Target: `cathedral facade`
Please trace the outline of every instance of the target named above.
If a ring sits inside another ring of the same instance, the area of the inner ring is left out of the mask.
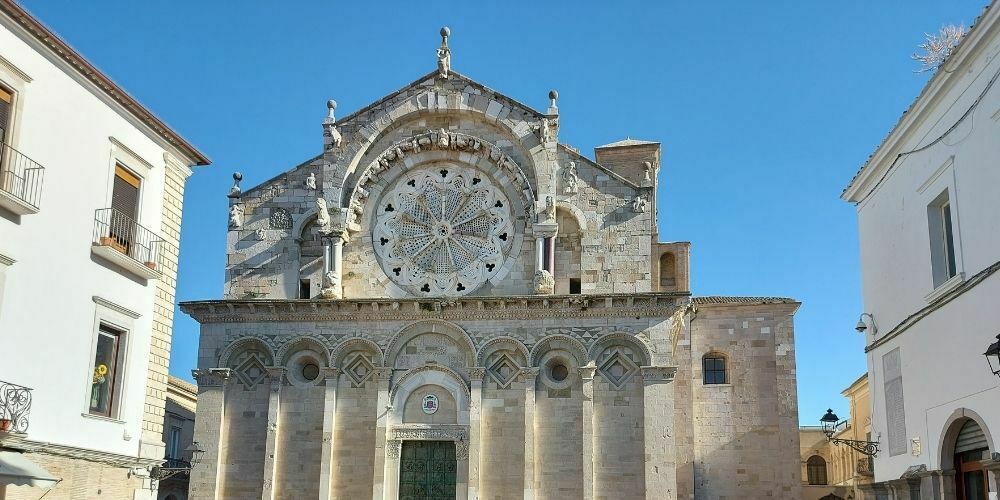
[[[443,29],[437,69],[379,101],[338,120],[333,100],[323,123],[323,153],[255,187],[230,190],[226,298],[181,304],[182,309],[201,323],[195,439],[206,452],[191,474],[190,499],[417,498],[561,499],[590,498],[638,499],[799,498],[800,476],[793,327],[795,300],[769,297],[691,297],[688,242],[659,242],[656,221],[660,144],[629,139],[597,148],[593,160],[559,141],[560,121],[557,92],[551,91],[546,112],[537,111],[453,71],[447,29]]]

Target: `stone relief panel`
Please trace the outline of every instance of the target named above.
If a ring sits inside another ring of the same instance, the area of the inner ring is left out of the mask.
[[[456,370],[462,370],[466,365],[465,347],[446,335],[433,333],[429,333],[416,336],[404,344],[396,359],[394,369],[406,369],[418,367],[432,362],[447,366]]]

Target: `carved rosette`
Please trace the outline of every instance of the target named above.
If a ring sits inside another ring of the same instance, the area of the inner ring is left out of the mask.
[[[416,295],[441,296],[461,296],[476,290],[500,271],[514,240],[514,230],[509,201],[501,190],[483,172],[447,163],[439,163],[402,176],[380,201],[372,237],[375,252],[387,276],[402,288]]]

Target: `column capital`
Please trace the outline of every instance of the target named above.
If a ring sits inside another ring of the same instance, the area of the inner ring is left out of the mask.
[[[231,375],[231,370],[228,368],[210,368],[208,369],[196,369],[192,370],[192,375],[195,379],[199,387],[223,387]]]
[[[558,224],[554,222],[543,222],[541,223],[536,223],[532,225],[533,232],[536,237],[555,237],[558,233]]]
[[[339,376],[341,372],[341,369],[336,367],[325,367],[321,369],[321,374],[324,380],[336,380]]]
[[[643,366],[639,369],[644,382],[663,383],[671,382],[673,380],[677,370],[677,367],[658,366]]]
[[[589,364],[578,368],[581,376],[584,381],[592,381],[594,377],[597,368],[594,364]]]
[[[538,376],[539,372],[539,367],[524,367],[526,368],[521,368],[520,375],[527,379],[534,379]]]
[[[472,381],[481,381],[484,377],[488,368],[482,367],[467,367],[466,370],[469,376]]]

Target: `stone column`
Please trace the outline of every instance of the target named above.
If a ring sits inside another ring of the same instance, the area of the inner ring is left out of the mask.
[[[335,230],[323,238],[324,246],[324,259],[323,286],[321,292],[321,297],[329,299],[343,297],[342,288],[343,275],[342,250],[346,237],[346,231],[339,230]]]
[[[640,368],[643,381],[643,414],[645,470],[645,489],[647,498],[676,499],[676,489],[677,485],[674,428],[674,387],[672,383],[677,367],[653,366],[645,366]]]
[[[197,380],[199,404],[197,408],[194,436],[204,451],[200,462],[193,464],[189,482],[190,484],[189,498],[196,500],[214,500],[222,497],[222,464],[225,458],[224,451],[227,432],[225,405],[226,383],[232,372],[227,368],[193,370],[192,375]]]
[[[594,436],[593,429],[594,424],[593,409],[593,384],[596,367],[593,362],[579,369],[582,380],[583,399],[582,406],[582,456],[583,496],[584,500],[590,500],[594,498],[595,464]]]
[[[540,235],[536,235],[536,270],[544,270],[546,265],[544,250],[545,248],[545,238]]]
[[[323,438],[321,461],[319,492],[319,500],[331,500],[332,484],[332,459],[335,443],[334,437],[336,418],[336,408],[337,388],[340,372],[340,368],[323,368],[323,374],[325,385],[324,403],[323,430],[322,434]]]
[[[545,269],[554,275],[554,263],[555,259],[554,255],[555,249],[555,236],[545,236],[545,242],[547,261]]]
[[[268,402],[267,428],[263,480],[262,500],[274,500],[274,484],[276,480],[276,443],[279,426],[280,404],[280,393],[286,369],[282,367],[267,367],[270,379],[270,390]]]
[[[380,500],[384,498],[395,498],[395,496],[385,495],[386,463],[386,448],[388,414],[390,410],[389,399],[389,385],[392,369],[388,367],[380,367],[373,370],[372,379],[377,383],[378,395],[377,394],[375,445],[373,493],[373,500]],[[393,484],[392,488],[397,487]]]
[[[534,500],[536,489],[535,458],[535,394],[536,378],[540,368],[533,368],[522,368],[521,374],[525,384],[524,417],[524,439],[525,443],[524,454],[524,500]]]
[[[468,474],[468,500],[478,500],[479,496],[481,472],[481,456],[480,451],[482,439],[482,427],[481,423],[482,417],[482,386],[486,368],[480,367],[468,368],[468,372],[471,382],[470,423],[468,450],[469,469]]]

